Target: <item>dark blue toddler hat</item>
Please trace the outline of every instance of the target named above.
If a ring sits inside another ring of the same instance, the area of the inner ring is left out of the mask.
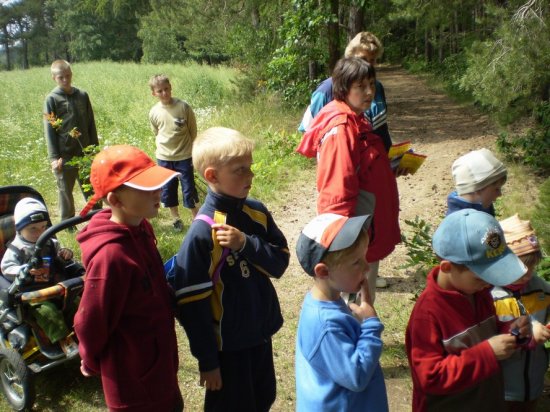
[[[463,209],[447,216],[441,223],[434,234],[432,244],[434,252],[441,258],[457,264],[462,264],[466,266],[480,278],[492,285],[503,286],[511,284],[524,275],[528,269],[521,261],[507,246],[502,228],[496,219],[489,214],[472,209]]]

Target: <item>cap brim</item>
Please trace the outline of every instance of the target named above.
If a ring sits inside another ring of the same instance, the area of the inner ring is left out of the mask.
[[[355,242],[363,228],[367,229],[370,224],[371,215],[364,215],[348,218],[334,239],[329,246],[328,251],[337,251],[345,249],[351,246]]]
[[[156,165],[154,165],[135,176],[123,184],[135,189],[146,191],[158,190],[172,179],[181,173]]]
[[[491,285],[500,286],[510,285],[520,278],[527,272],[527,268],[519,258],[507,247],[505,252],[497,259],[483,264],[464,264],[479,277]]]

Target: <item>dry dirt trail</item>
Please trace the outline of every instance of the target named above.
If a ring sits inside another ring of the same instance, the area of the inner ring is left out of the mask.
[[[425,81],[397,67],[381,67],[378,71],[378,77],[384,85],[389,108],[388,115],[390,132],[395,143],[411,139],[415,151],[428,155],[423,167],[413,176],[398,178],[401,210],[400,218],[402,222],[417,215],[434,224],[439,222],[446,209],[446,196],[452,188],[452,180],[450,170],[453,160],[466,152],[483,147],[493,148],[496,137],[495,131],[488,117],[477,112],[472,108],[466,108],[454,103],[445,95],[433,91]],[[403,357],[404,331],[413,303],[414,293],[420,289],[422,283],[411,274],[396,268],[405,261],[404,247],[398,246],[395,252],[381,263],[380,273],[388,280],[389,288],[377,290],[376,308],[385,326],[383,337],[385,345],[382,361],[391,411],[411,411],[411,386],[406,358]],[[310,281],[300,268],[294,255],[289,270],[276,285],[285,317],[285,326],[274,338],[279,389],[278,398],[273,410],[285,411],[294,410],[293,367],[294,336],[298,314],[304,294],[310,285]],[[315,169],[311,169],[302,181],[295,182],[289,191],[281,194],[281,207],[271,208],[276,221],[287,237],[293,254],[300,229],[315,215]]]

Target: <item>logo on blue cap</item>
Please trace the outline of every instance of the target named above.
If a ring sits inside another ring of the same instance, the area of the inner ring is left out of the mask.
[[[494,258],[499,256],[503,254],[506,248],[506,245],[501,236],[501,231],[498,230],[498,228],[489,228],[487,232],[482,239],[482,243],[489,247],[485,252],[487,258]]]

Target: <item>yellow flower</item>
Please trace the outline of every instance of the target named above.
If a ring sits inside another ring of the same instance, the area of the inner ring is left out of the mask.
[[[52,112],[48,114],[47,113],[45,114],[44,115],[45,120],[49,122],[53,129],[54,128],[56,130],[60,128],[62,124],[62,119],[56,118],[55,114]]]
[[[77,139],[81,136],[81,132],[79,131],[77,127],[74,127],[69,133],[70,137]]]

